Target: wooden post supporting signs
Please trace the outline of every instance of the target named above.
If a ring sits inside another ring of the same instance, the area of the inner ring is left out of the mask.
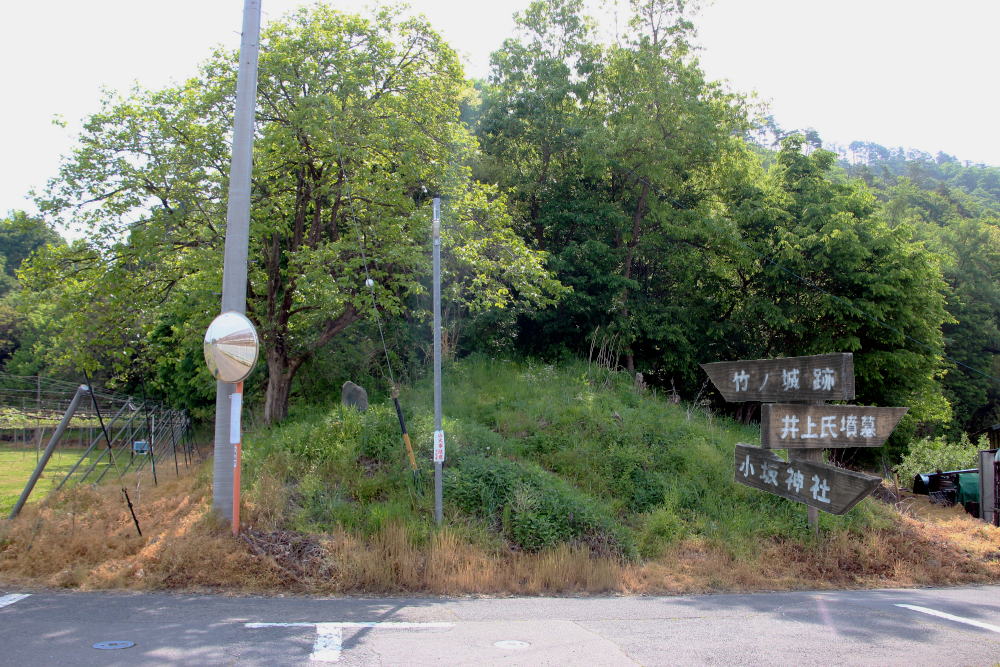
[[[834,514],[844,514],[873,492],[881,478],[842,469],[823,462],[823,450],[829,448],[881,446],[906,412],[908,408],[882,408],[846,405],[829,405],[826,401],[851,400],[855,397],[853,356],[849,353],[775,359],[711,363],[701,365],[717,389],[730,402],[761,401],[761,448],[738,443],[735,455],[735,481],[807,505],[810,525],[818,531],[818,510]],[[783,449],[789,454],[787,462],[768,450]]]

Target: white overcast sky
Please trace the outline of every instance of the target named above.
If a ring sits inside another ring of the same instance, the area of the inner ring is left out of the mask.
[[[997,84],[1000,0],[716,0],[697,18],[702,64],[711,78],[727,79],[735,90],[759,92],[783,128],[816,127],[825,141],[845,144],[856,139],[952,154],[962,159],[1000,166],[1000,135],[996,130],[1000,88]],[[35,210],[26,194],[56,174],[60,156],[70,151],[81,119],[97,110],[102,86],[125,91],[135,82],[152,89],[188,78],[216,43],[238,48],[243,0],[7,0],[0,4],[0,65],[4,93],[0,109],[0,216],[10,209]],[[489,54],[512,32],[512,13],[526,7],[530,0],[412,0],[411,7],[425,14],[465,59],[469,76],[486,76]],[[301,4],[303,0],[262,0],[265,24]],[[363,0],[340,0],[329,3],[346,11],[359,11],[369,3]],[[65,130],[51,124],[58,115],[70,124]]]

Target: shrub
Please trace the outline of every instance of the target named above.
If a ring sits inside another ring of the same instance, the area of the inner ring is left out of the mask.
[[[667,547],[679,541],[684,537],[686,530],[685,522],[669,507],[660,507],[647,514],[639,533],[639,553],[644,558],[658,558]]]
[[[495,458],[469,456],[461,460],[455,469],[449,470],[444,482],[448,498],[463,511],[487,520],[514,546],[527,551],[538,551],[566,541],[586,544],[595,554],[634,559],[636,551],[628,532],[615,522],[607,508],[563,480],[535,465]]]
[[[911,489],[915,475],[941,470],[945,471],[972,468],[977,466],[978,449],[988,449],[984,442],[972,443],[964,433],[958,443],[950,443],[944,437],[922,439],[912,444],[900,463],[894,469],[901,485]]]

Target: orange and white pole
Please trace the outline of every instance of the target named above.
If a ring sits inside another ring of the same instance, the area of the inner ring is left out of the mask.
[[[233,483],[232,516],[232,534],[238,537],[240,522],[241,451],[241,421],[243,386],[243,380],[235,384],[235,391],[230,396],[231,403],[230,410],[230,442],[233,447]]]

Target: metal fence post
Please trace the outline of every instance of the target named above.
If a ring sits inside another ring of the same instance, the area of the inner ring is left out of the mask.
[[[13,519],[17,516],[23,507],[51,456],[58,442],[72,419],[84,393],[90,392],[91,388],[80,384],[61,421],[52,436],[42,456],[19,498],[12,510],[9,518]]]

